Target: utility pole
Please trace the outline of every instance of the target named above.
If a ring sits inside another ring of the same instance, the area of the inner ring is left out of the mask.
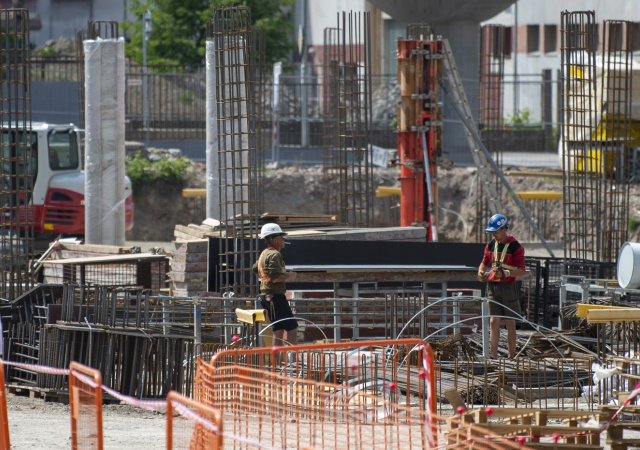
[[[149,119],[149,107],[148,84],[148,57],[147,44],[151,34],[152,28],[152,18],[150,10],[146,10],[143,15],[143,73],[142,88],[143,110],[143,127],[145,135],[145,141],[148,141]]]

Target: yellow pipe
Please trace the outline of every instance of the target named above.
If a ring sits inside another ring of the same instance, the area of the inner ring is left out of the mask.
[[[378,186],[376,189],[376,197],[379,198],[396,196],[400,196],[400,187],[390,186]]]
[[[563,196],[562,197],[562,192],[552,191],[522,191],[515,193],[523,200],[562,200]]]
[[[182,191],[182,197],[185,198],[193,198],[206,197],[206,189],[202,188],[184,188]]]

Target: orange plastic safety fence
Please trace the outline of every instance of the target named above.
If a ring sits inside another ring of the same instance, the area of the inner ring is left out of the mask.
[[[222,449],[223,440],[222,433],[222,415],[220,411],[196,401],[185,397],[172,390],[167,397],[167,421],[166,446],[167,450],[190,449],[200,449],[217,450]]]
[[[8,421],[7,402],[4,369],[4,362],[0,360],[0,450],[7,450],[11,448]]]
[[[228,349],[215,354],[210,363],[215,367],[230,365],[242,365],[279,372],[298,379],[303,378],[337,384],[345,383],[347,379],[351,383],[364,383],[376,380],[377,384],[366,387],[376,390],[381,380],[400,387],[407,393],[405,400],[412,397],[417,398],[422,407],[427,409],[435,406],[435,395],[427,399],[428,392],[435,392],[435,370],[432,355],[427,344],[419,339],[399,339],[395,340],[352,341],[348,342],[310,344],[269,348],[265,347]],[[196,391],[199,386],[196,379]],[[427,389],[428,382],[432,386]]]
[[[271,371],[242,366],[229,366],[215,367],[201,361],[198,365],[201,392],[214,407],[222,409],[225,422],[224,444],[226,449],[265,448],[349,449],[407,449],[451,448],[522,449],[522,445],[504,438],[485,433],[477,426],[455,428],[451,434],[446,431],[446,419],[435,416],[419,406],[416,397],[404,402],[402,389],[395,390],[395,401],[388,383],[382,382],[376,390],[357,385],[329,383],[302,378],[294,378]],[[439,423],[442,434],[430,435]]]
[[[89,448],[103,450],[102,392],[102,377],[99,371],[73,361],[69,367],[69,396],[71,419],[72,449]]]

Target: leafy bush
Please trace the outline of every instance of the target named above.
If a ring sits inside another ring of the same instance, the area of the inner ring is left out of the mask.
[[[184,184],[191,164],[187,158],[181,157],[176,159],[164,158],[156,161],[152,161],[141,155],[137,155],[126,159],[126,174],[130,178],[134,192],[144,185],[156,182],[165,182],[173,184]]]

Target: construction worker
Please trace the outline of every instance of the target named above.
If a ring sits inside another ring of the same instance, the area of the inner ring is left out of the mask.
[[[260,282],[260,299],[262,307],[266,309],[270,320],[273,324],[274,344],[279,345],[286,343],[293,345],[297,344],[297,321],[293,318],[293,314],[285,295],[286,289],[285,281],[293,281],[297,275],[293,272],[286,272],[284,260],[281,251],[285,244],[286,233],[276,223],[267,223],[261,227],[260,237],[265,240],[267,247],[260,255],[257,262],[253,266],[253,271],[258,274]]]
[[[490,358],[497,358],[497,355],[501,324],[503,319],[507,330],[507,337],[508,353],[510,358],[515,357],[516,349],[516,324],[514,318],[519,318],[521,314],[520,301],[520,294],[516,284],[516,278],[526,274],[525,265],[525,253],[524,249],[514,236],[508,233],[509,224],[506,216],[502,214],[495,214],[489,219],[486,231],[493,234],[493,238],[485,247],[483,257],[478,270],[478,280],[482,282],[487,281],[488,295],[492,300],[489,307],[490,321]]]

